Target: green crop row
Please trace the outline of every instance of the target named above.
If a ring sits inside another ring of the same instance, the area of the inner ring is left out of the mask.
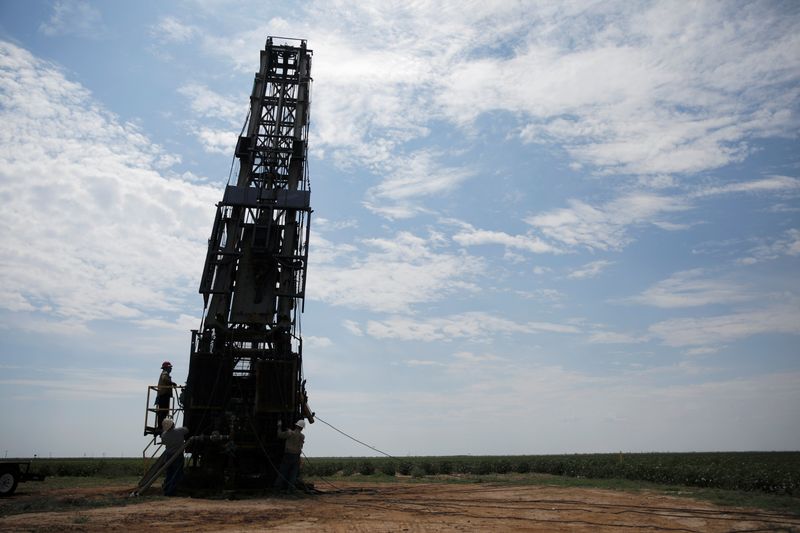
[[[31,462],[31,471],[48,477],[57,476],[84,477],[102,477],[111,478],[143,475],[146,464],[142,458],[69,458],[51,459],[36,459]]]
[[[321,476],[383,473],[389,475],[397,474],[414,476],[458,474],[481,475],[515,473],[539,473],[573,477],[625,479],[670,484],[794,495],[800,494],[800,452],[718,452],[714,453],[675,453],[589,454],[528,456],[475,456],[384,458],[313,458],[305,461],[303,471],[306,476]]]
[[[309,458],[304,461],[303,472],[305,476],[361,475],[366,476],[378,474],[392,476],[397,475],[417,477],[455,474],[480,475],[518,473],[539,473],[563,476],[608,479],[623,479],[680,485],[762,492],[775,494],[800,495],[800,452],[717,452],[713,453],[637,453],[506,456],[466,456],[379,458]],[[72,459],[37,459],[32,462],[31,471],[47,476],[116,477],[143,475],[146,466],[141,458],[76,458]]]

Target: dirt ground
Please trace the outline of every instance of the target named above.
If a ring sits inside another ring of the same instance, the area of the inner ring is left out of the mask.
[[[694,532],[769,531],[800,531],[800,517],[769,511],[725,508],[689,499],[645,492],[636,493],[590,488],[569,488],[535,485],[404,483],[397,484],[337,482],[335,486],[318,485],[319,495],[274,495],[238,499],[162,498],[157,492],[138,498],[125,498],[127,487],[115,486],[45,490],[26,493],[22,486],[14,497],[0,500],[0,514],[8,514],[11,504],[18,511],[30,500],[29,512],[0,516],[0,531],[273,531],[370,532],[533,531],[540,532],[585,531],[671,531]],[[53,501],[52,511],[40,511],[43,501]],[[61,510],[76,502],[82,504],[77,509]]]

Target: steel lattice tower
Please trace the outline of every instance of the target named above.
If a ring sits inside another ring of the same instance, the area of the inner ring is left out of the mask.
[[[217,208],[199,291],[204,297],[205,309],[200,329],[192,332],[190,366],[184,397],[184,423],[192,435],[201,437],[191,442],[192,463],[198,471],[235,486],[272,483],[282,452],[282,442],[275,437],[278,419],[288,426],[301,417],[314,421],[307,407],[302,370],[302,341],[299,330],[299,316],[304,300],[311,212],[309,182],[306,161],[309,120],[311,52],[301,40],[299,46],[274,43],[270,37],[260,55],[260,67],[254,81],[247,124],[235,147],[240,170],[235,185],[228,184]]]

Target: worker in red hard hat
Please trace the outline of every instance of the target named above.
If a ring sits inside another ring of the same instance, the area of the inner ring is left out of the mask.
[[[172,364],[168,361],[164,361],[161,367],[162,371],[159,379],[155,404],[157,408],[157,414],[156,433],[160,432],[163,421],[169,413],[170,404],[172,396],[173,389],[176,385],[172,380],[170,374],[172,370]]]

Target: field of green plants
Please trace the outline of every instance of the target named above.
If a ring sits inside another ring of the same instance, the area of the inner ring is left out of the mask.
[[[410,475],[416,477],[432,475],[463,474],[480,475],[518,473],[537,473],[597,479],[623,479],[667,484],[749,491],[760,491],[773,494],[800,495],[800,452],[717,452],[713,453],[676,453],[588,454],[523,456],[471,456],[387,458],[309,458],[304,465],[304,476],[321,476],[382,473],[388,475]]]
[[[389,458],[369,457],[331,458],[308,458],[304,460],[303,475],[309,477],[351,476],[357,474],[364,476],[379,474],[391,476],[399,475],[417,478],[435,475],[474,475],[539,473],[573,477],[601,479],[622,479],[666,484],[760,492],[796,496],[800,495],[800,452],[716,452],[712,453],[640,453],[505,456],[457,456]],[[143,459],[127,458],[111,458],[97,459],[78,458],[74,459],[35,459],[31,470],[49,476],[94,476],[110,478],[141,475],[144,470]]]

